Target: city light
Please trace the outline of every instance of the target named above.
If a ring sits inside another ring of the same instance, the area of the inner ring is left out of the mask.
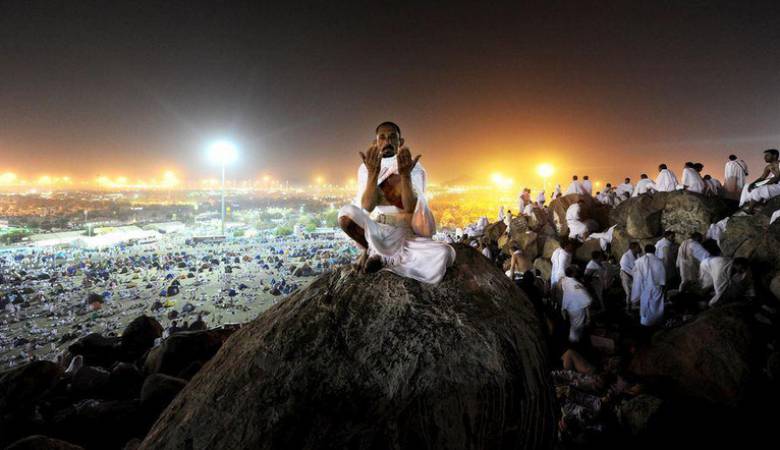
[[[552,165],[545,163],[541,164],[537,167],[537,172],[541,177],[546,179],[552,176],[554,172],[554,169]]]
[[[515,181],[511,178],[508,178],[497,172],[491,175],[491,181],[497,186],[505,189],[511,187]]]
[[[232,142],[225,140],[220,140],[211,144],[208,149],[208,154],[209,160],[215,163],[227,165],[235,161],[238,156],[237,148]]]

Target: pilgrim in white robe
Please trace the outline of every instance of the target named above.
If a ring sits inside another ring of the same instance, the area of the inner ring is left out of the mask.
[[[579,194],[583,195],[587,194],[586,190],[583,187],[581,183],[577,180],[573,180],[568,187],[566,193],[566,195],[575,194]]]
[[[667,280],[666,286],[669,286],[668,282],[670,281],[676,272],[676,263],[677,253],[676,244],[672,241],[664,237],[655,244],[656,250],[655,255],[664,263],[664,267],[666,272]]]
[[[632,196],[634,197],[655,191],[655,183],[648,178],[644,179],[640,179],[637,183]]]
[[[583,189],[587,195],[591,195],[592,197],[593,187],[592,183],[589,179],[587,180],[583,180],[581,184],[581,185]]]
[[[380,256],[384,264],[383,270],[388,270],[401,276],[432,284],[440,282],[448,269],[454,262],[456,254],[454,248],[445,242],[435,241],[430,237],[435,233],[435,221],[426,201],[426,173],[419,161],[412,170],[412,186],[418,199],[413,213],[407,213],[394,205],[377,205],[370,214],[361,207],[362,197],[368,181],[368,172],[365,164],[361,164],[358,173],[358,191],[353,204],[344,206],[339,212],[339,217],[348,217],[364,230],[370,256]],[[382,159],[377,186],[392,175],[398,173],[396,157]]]
[[[557,184],[554,190],[554,192],[551,198],[551,200],[554,200],[562,196],[561,188],[560,184]]]
[[[720,246],[720,240],[727,227],[727,224],[729,220],[729,216],[720,221],[710,225],[704,238],[715,240]]]
[[[620,267],[620,271],[621,283],[626,296],[626,306],[630,309],[631,296],[633,280],[633,273],[636,257],[630,249],[622,255],[619,263]]]
[[[594,260],[590,260],[586,266],[584,273],[589,280],[588,286],[593,290],[599,303],[599,308],[604,310],[603,293],[609,286],[610,277],[609,276],[609,270],[604,262],[600,263]]]
[[[561,281],[562,299],[561,306],[566,312],[570,323],[569,336],[569,342],[578,342],[581,338],[587,322],[587,308],[589,308],[592,302],[591,296],[582,284],[574,278],[568,277],[564,277]]]
[[[560,280],[565,277],[565,270],[572,264],[572,255],[562,248],[557,248],[553,253],[551,257],[552,268],[551,269],[551,277],[550,284],[554,290]]]
[[[733,260],[727,257],[711,257],[702,262],[699,269],[699,281],[702,289],[706,291],[713,290],[714,292],[709,302],[709,306],[713,306],[718,303],[723,295],[728,289],[730,281],[730,273]]]
[[[672,171],[668,169],[662,169],[659,173],[656,179],[655,185],[655,189],[659,192],[671,192],[676,190],[679,184],[678,179]]]
[[[505,214],[504,211],[504,207],[502,206],[500,206],[498,216],[498,220],[499,222],[503,222]]]
[[[574,203],[567,208],[566,215],[566,220],[569,231],[569,238],[573,239],[582,240],[589,231],[588,226],[581,218],[581,205],[578,203]]]
[[[705,193],[706,186],[704,181],[698,172],[694,169],[686,166],[683,170],[683,174],[682,185],[685,186],[688,191],[692,192],[701,193]]]
[[[592,233],[588,236],[588,240],[598,239],[601,247],[602,251],[607,251],[607,246],[611,243],[613,239],[613,235],[616,225],[614,225],[608,229],[604,232]]]
[[[709,180],[705,180],[705,188],[706,186],[705,192],[713,196],[720,196],[723,187],[719,180],[711,177]]]
[[[677,267],[679,271],[681,279],[680,290],[684,288],[687,283],[698,280],[699,276],[699,267],[701,262],[711,257],[711,254],[698,242],[692,239],[686,239],[679,247],[677,259]]]
[[[762,183],[758,185],[752,191],[748,192],[749,185],[744,185],[740,201],[740,206],[741,206],[750,201],[759,203],[764,202],[779,195],[780,195],[780,183],[769,184],[768,179],[762,181]]]
[[[637,259],[634,264],[632,292],[631,299],[632,303],[640,303],[640,323],[645,326],[652,326],[657,324],[663,319],[664,307],[664,297],[663,290],[666,280],[666,275],[663,261],[653,254],[649,253]]]
[[[545,191],[543,190],[539,192],[536,198],[536,202],[540,205],[538,206],[543,206],[546,200],[545,199]]]
[[[725,166],[724,187],[725,193],[725,197],[734,200],[739,200],[743,188],[748,174],[747,164],[742,160],[728,160]]]

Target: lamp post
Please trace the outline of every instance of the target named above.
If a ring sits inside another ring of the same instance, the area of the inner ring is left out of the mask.
[[[208,151],[210,160],[221,165],[221,209],[220,213],[221,219],[221,234],[225,235],[225,179],[226,165],[234,161],[237,157],[237,150],[234,144],[228,141],[222,140],[211,144]]]
[[[544,164],[538,165],[537,170],[538,174],[543,178],[543,191],[546,192],[547,188],[546,184],[548,179],[554,172],[554,168],[549,164]]]

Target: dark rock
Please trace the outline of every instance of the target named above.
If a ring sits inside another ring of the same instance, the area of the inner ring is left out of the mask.
[[[205,362],[212,358],[232,332],[231,330],[208,330],[204,331],[184,331],[173,334],[163,341],[161,345],[151,350],[145,362],[144,369],[147,374],[160,373],[176,376],[194,362]]]
[[[663,405],[663,400],[649,395],[640,395],[624,402],[620,405],[619,414],[620,423],[635,437],[640,437],[653,430],[654,423]]]
[[[71,393],[81,397],[96,398],[102,397],[105,393],[110,377],[110,372],[104,368],[91,366],[84,366],[71,376],[69,389]]]
[[[507,255],[512,255],[512,247],[516,245],[519,249],[523,251],[524,255],[531,260],[535,259],[540,253],[540,242],[537,233],[530,231],[516,231],[513,227],[511,235],[504,235],[500,237],[497,244],[500,250]]]
[[[98,366],[106,368],[111,368],[115,362],[124,360],[124,356],[121,349],[121,338],[117,337],[105,337],[97,333],[92,333],[76,341],[68,347],[68,351],[71,356],[82,355],[84,359],[84,365],[94,366]]]
[[[654,335],[650,346],[637,354],[631,361],[629,369],[635,374],[652,380],[673,394],[700,399],[715,404],[734,406],[742,401],[759,365],[755,361],[754,337],[749,325],[749,314],[745,306],[738,304],[730,304],[706,311],[690,323],[671,329],[658,332]]]
[[[131,399],[139,397],[142,385],[144,381],[144,376],[138,368],[134,364],[123,362],[117,364],[112,368],[108,385],[106,388],[107,396],[114,399]]]
[[[63,373],[62,368],[53,362],[45,361],[35,361],[4,371],[0,373],[0,415],[17,410],[27,409],[32,407],[58,384]]]
[[[141,405],[147,413],[156,417],[161,413],[187,384],[187,380],[162,374],[151,374],[144,382],[141,392]]]
[[[84,400],[56,413],[53,417],[51,423],[53,436],[89,448],[99,449],[120,448],[130,439],[144,436],[155,419],[142,411],[139,400],[127,400],[107,401],[90,399]]]
[[[770,277],[780,269],[780,220],[770,225],[768,216],[761,214],[755,214],[751,216],[734,216],[730,218],[720,240],[720,246],[723,256],[734,257],[744,257],[750,260],[757,278]]]
[[[311,267],[307,264],[303,264],[302,266],[298,268],[293,271],[293,275],[297,277],[307,277],[315,275],[315,274]]]
[[[83,450],[83,447],[77,446],[64,441],[41,435],[34,435],[19,440],[6,447],[6,450]]]
[[[241,328],[171,403],[142,443],[141,448],[260,448],[453,448],[552,448],[555,436],[557,407],[549,378],[544,340],[534,306],[505,275],[474,250],[458,244],[456,262],[440,285],[427,285],[386,272],[362,275],[346,267],[326,274]]]
[[[121,338],[123,350],[129,354],[140,356],[154,345],[154,341],[162,336],[163,328],[157,320],[148,316],[143,315],[130,322],[123,332]]]

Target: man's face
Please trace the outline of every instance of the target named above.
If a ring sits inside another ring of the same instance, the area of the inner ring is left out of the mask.
[[[403,145],[404,141],[393,127],[389,126],[383,126],[378,129],[376,137],[376,143],[382,154],[383,159],[384,158],[392,157],[396,155],[399,148]]]
[[[765,152],[764,155],[765,162],[770,163],[776,161],[777,158],[771,153],[769,152]]]

